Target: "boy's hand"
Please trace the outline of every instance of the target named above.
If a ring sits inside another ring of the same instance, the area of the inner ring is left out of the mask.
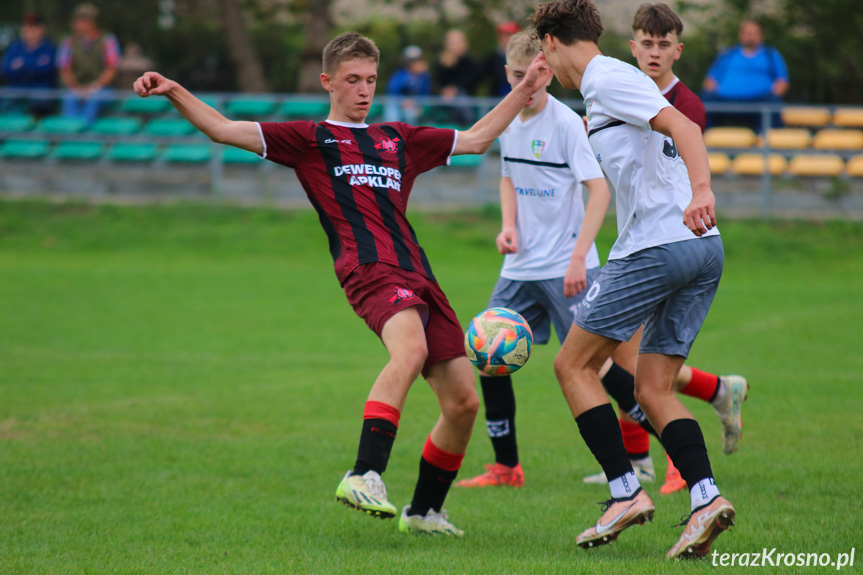
[[[700,237],[716,226],[716,217],[714,212],[715,200],[715,196],[708,187],[706,190],[698,193],[693,193],[693,197],[690,203],[684,212],[684,217],[683,222],[696,236]]]
[[[518,235],[516,229],[503,229],[497,237],[496,242],[500,254],[505,255],[511,253],[516,253],[518,250]]]
[[[146,72],[134,82],[133,87],[134,91],[141,97],[146,97],[154,95],[164,95],[173,89],[175,83],[156,72]]]
[[[541,51],[531,64],[519,86],[523,85],[530,90],[531,95],[543,87],[549,85],[553,77],[553,73],[546,60],[544,55]]]

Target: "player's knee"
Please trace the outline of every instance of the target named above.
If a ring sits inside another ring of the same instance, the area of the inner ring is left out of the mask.
[[[563,384],[566,376],[572,374],[577,368],[576,363],[572,357],[567,354],[558,353],[554,360],[553,364],[554,372],[559,382]]]
[[[396,359],[409,371],[417,377],[424,367],[428,357],[428,350],[425,341],[418,341],[405,347],[401,352]]]
[[[462,386],[460,390],[446,399],[442,406],[442,410],[444,414],[448,419],[462,421],[469,425],[472,425],[478,413],[480,405],[480,401],[472,381],[469,387]]]

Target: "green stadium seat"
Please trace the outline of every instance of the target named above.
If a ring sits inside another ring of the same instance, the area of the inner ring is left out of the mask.
[[[103,148],[103,144],[99,142],[87,141],[65,141],[57,144],[50,156],[55,159],[66,161],[96,161],[102,156]]]
[[[85,120],[78,118],[74,118],[59,116],[49,116],[42,119],[36,127],[37,132],[48,134],[73,134],[83,132],[87,126]]]
[[[2,114],[0,117],[0,132],[22,132],[30,130],[34,126],[35,122],[32,116],[25,114]]]
[[[141,114],[152,115],[164,113],[172,107],[170,103],[166,98],[153,96],[145,98],[135,97],[124,100],[120,106],[120,111],[129,114]]]
[[[167,146],[162,154],[162,159],[167,162],[174,163],[202,163],[210,161],[212,157],[212,146],[208,144],[182,144],[178,143]]]
[[[266,98],[237,98],[229,101],[225,107],[227,115],[233,117],[237,116],[253,118],[264,118],[272,114],[276,109],[276,101]]]
[[[156,159],[158,149],[156,144],[147,142],[143,143],[124,143],[116,143],[108,152],[107,156],[109,160],[117,162],[150,162]]]
[[[227,164],[257,164],[263,161],[258,155],[251,152],[230,146],[224,148],[222,159]]]
[[[329,102],[321,100],[289,100],[284,102],[279,113],[289,119],[305,119],[321,121],[327,117],[329,110]]]
[[[184,119],[174,118],[158,118],[150,121],[143,129],[143,133],[150,136],[186,136],[192,134],[195,130],[194,126]]]
[[[96,120],[90,130],[92,133],[104,135],[133,135],[140,131],[142,123],[139,118],[131,117],[104,117]]]
[[[471,154],[466,154],[464,155],[452,156],[450,159],[450,166],[455,167],[477,167],[483,162],[483,155]]]
[[[0,158],[11,159],[41,159],[47,156],[50,147],[49,142],[33,140],[23,141],[8,140],[0,144]]]

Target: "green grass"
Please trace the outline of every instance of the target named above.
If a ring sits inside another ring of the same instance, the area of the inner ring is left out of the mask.
[[[716,570],[708,563],[667,564],[662,557],[679,534],[669,527],[688,511],[688,495],[659,496],[656,483],[646,487],[658,504],[655,524],[627,531],[614,546],[586,552],[574,546],[575,536],[596,519],[607,488],[583,485],[580,477],[597,470],[558,389],[551,367],[557,345],[535,347],[534,358],[517,376],[520,447],[528,483],[522,490],[452,491],[447,503],[452,520],[468,534],[461,540],[416,538],[399,535],[395,522],[372,520],[334,502],[335,485],[354,460],[363,401],[386,356],[381,345],[350,309],[335,278],[323,234],[313,213],[203,206],[118,207],[0,203],[0,573],[399,573],[706,573]],[[722,456],[718,421],[706,404],[684,400],[703,424],[719,486],[738,508],[738,526],[713,546],[721,552],[754,552],[777,546],[779,552],[842,554],[861,544],[863,361],[863,227],[853,224],[722,222],[727,264],[719,293],[690,363],[710,372],[746,374],[752,385],[740,452]],[[498,224],[491,213],[415,216],[415,226],[443,286],[463,322],[485,306],[501,262],[493,247]],[[404,506],[412,494],[421,446],[436,417],[437,405],[421,380],[410,393],[386,478],[392,501]],[[492,454],[480,420],[461,475],[477,473]],[[615,233],[610,220],[603,230],[600,251],[606,254]],[[665,461],[654,443],[659,474]],[[779,566],[758,572],[794,573]]]

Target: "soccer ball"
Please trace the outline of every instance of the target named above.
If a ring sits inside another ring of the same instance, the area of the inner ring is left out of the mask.
[[[465,334],[465,347],[469,359],[480,371],[488,375],[497,376],[508,375],[520,369],[526,362],[531,354],[533,339],[531,328],[521,315],[510,309],[499,307],[485,310],[473,318]]]

